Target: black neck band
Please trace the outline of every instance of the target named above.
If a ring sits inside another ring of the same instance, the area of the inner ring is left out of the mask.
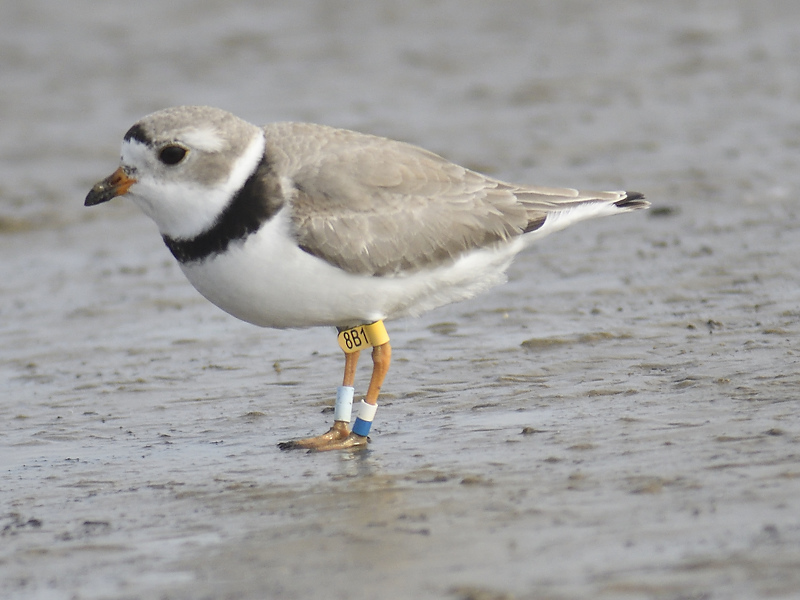
[[[276,181],[265,155],[242,187],[236,194],[211,228],[191,239],[177,239],[166,236],[162,236],[165,243],[176,259],[182,263],[200,261],[223,252],[234,242],[242,241],[260,228],[262,224],[268,221],[279,211],[283,204]]]

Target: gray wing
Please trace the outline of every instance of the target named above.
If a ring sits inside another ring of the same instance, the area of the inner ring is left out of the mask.
[[[605,202],[621,199],[619,193],[582,194],[573,189],[520,187],[501,182],[461,167],[416,146],[342,130],[323,128],[315,133],[323,135],[323,142],[294,143],[284,150],[296,165],[291,178],[295,188],[292,201],[292,220],[299,245],[307,252],[354,274],[390,275],[433,267],[453,260],[466,251],[500,243],[542,226],[549,212],[596,199]]]

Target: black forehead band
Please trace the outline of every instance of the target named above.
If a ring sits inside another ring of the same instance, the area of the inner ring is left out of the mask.
[[[152,145],[152,140],[149,138],[144,129],[140,124],[135,124],[128,130],[124,137],[124,141],[128,141],[132,139],[146,145]]]

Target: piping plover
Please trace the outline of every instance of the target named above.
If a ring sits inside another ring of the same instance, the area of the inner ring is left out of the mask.
[[[121,150],[121,166],[110,176],[94,185],[84,204],[90,207],[124,195],[132,199],[157,225],[163,239],[193,286],[207,299],[235,317],[260,326],[281,328],[336,326],[345,358],[343,385],[338,387],[333,426],[324,435],[283,443],[279,447],[324,450],[365,446],[379,395],[390,362],[391,348],[383,320],[419,313],[472,296],[500,282],[514,256],[533,241],[583,219],[627,212],[649,206],[641,194],[623,191],[593,192],[510,184],[476,173],[413,145],[361,133],[306,123],[275,123],[259,128],[225,111],[211,107],[187,106],[165,109],[145,117],[126,131]],[[360,350],[372,347],[373,373],[351,431],[350,427],[355,371]]]

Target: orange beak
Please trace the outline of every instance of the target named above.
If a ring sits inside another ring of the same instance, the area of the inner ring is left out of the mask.
[[[126,194],[131,186],[136,183],[136,179],[128,176],[121,166],[113,174],[94,185],[92,189],[86,197],[84,206],[92,206],[106,202],[116,197],[121,196]]]

